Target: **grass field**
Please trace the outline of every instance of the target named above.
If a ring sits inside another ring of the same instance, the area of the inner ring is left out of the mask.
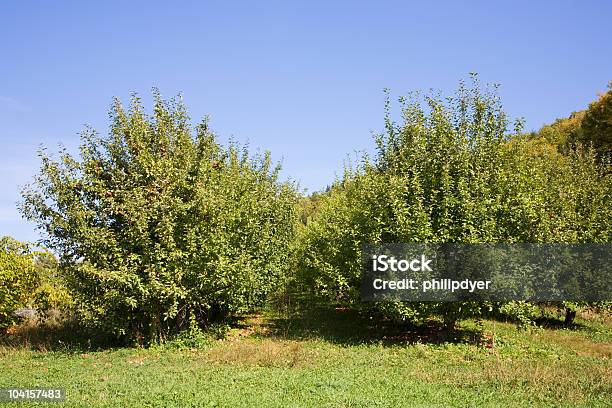
[[[519,332],[512,323],[484,320],[484,333],[471,321],[461,321],[462,330],[443,335],[434,322],[425,327],[397,328],[378,325],[353,311],[339,308],[319,308],[286,314],[267,312],[246,316],[237,322],[224,340],[208,340],[193,348],[179,347],[173,344],[149,348],[123,348],[94,351],[63,344],[51,337],[30,339],[22,333],[19,342],[6,340],[0,351],[0,387],[64,387],[67,395],[64,406],[179,407],[287,407],[550,407],[612,407],[612,321],[599,315],[581,315],[572,330],[556,327]]]

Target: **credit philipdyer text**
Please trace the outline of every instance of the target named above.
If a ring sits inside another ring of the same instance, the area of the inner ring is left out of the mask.
[[[407,278],[396,280],[388,280],[377,278],[372,281],[373,288],[376,290],[420,290],[424,293],[430,291],[442,290],[454,292],[459,290],[468,291],[472,293],[477,290],[488,290],[491,283],[489,280],[472,280],[432,279],[420,281],[411,278]],[[432,260],[427,258],[423,255],[419,258],[409,260],[403,259],[397,259],[393,256],[381,255],[373,255],[372,260],[373,272],[405,272],[409,271],[418,272],[432,272],[431,266]]]

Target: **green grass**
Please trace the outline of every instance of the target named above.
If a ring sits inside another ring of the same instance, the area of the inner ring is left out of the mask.
[[[79,407],[102,406],[141,407],[154,406],[177,407],[248,407],[259,406],[282,407],[511,407],[612,407],[612,326],[609,321],[594,315],[581,317],[575,329],[544,329],[519,332],[513,324],[484,320],[484,337],[472,321],[462,321],[463,330],[443,335],[434,322],[424,327],[402,328],[381,325],[348,309],[320,308],[287,315],[269,312],[245,317],[230,332],[226,340],[210,340],[193,349],[178,349],[171,345],[149,348],[125,348],[90,351],[52,344],[54,340],[48,339],[44,346],[39,338],[27,347],[22,344],[0,347],[0,387],[65,387],[67,396],[64,406]]]

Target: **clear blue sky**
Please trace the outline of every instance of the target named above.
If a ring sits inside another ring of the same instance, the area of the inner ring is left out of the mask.
[[[612,78],[612,43],[609,31],[612,5],[610,1],[517,1],[497,2],[319,1],[181,1],[174,2],[128,1],[5,1],[0,4],[0,235],[8,234],[27,241],[38,238],[32,226],[21,219],[15,208],[20,189],[37,171],[36,147],[41,144],[54,148],[61,142],[71,148],[78,144],[78,133],[87,122],[103,133],[107,128],[107,109],[113,95],[126,99],[131,90],[146,95],[154,85],[167,97],[182,92],[194,120],[210,113],[213,127],[224,141],[231,136],[256,148],[271,150],[275,159],[282,160],[285,176],[291,176],[311,191],[322,188],[334,179],[348,153],[372,148],[371,132],[383,128],[383,88],[388,87],[397,95],[411,90],[435,88],[449,93],[471,71],[479,72],[482,81],[500,83],[505,108],[513,116],[523,116],[529,130],[585,107]]]

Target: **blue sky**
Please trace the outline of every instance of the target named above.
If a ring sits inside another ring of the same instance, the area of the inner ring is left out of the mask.
[[[104,133],[107,129],[107,110],[113,95],[126,100],[131,90],[147,96],[154,85],[168,98],[181,91],[195,121],[208,113],[222,142],[231,137],[257,148],[271,151],[275,159],[283,162],[284,175],[295,179],[312,192],[329,184],[340,170],[348,153],[372,148],[371,132],[381,130],[383,123],[383,88],[390,88],[396,96],[417,89],[435,88],[448,93],[470,72],[479,72],[481,81],[500,83],[503,102],[510,116],[525,118],[528,129],[537,129],[543,124],[585,107],[612,78],[612,44],[609,33],[611,1],[515,1],[499,2],[311,1],[204,1],[160,2],[6,1],[0,7],[0,232],[24,240],[38,239],[33,226],[21,219],[15,208],[21,186],[29,182],[39,166],[35,152],[40,143],[55,149],[59,142],[73,148],[78,144],[78,133],[87,123]]]

